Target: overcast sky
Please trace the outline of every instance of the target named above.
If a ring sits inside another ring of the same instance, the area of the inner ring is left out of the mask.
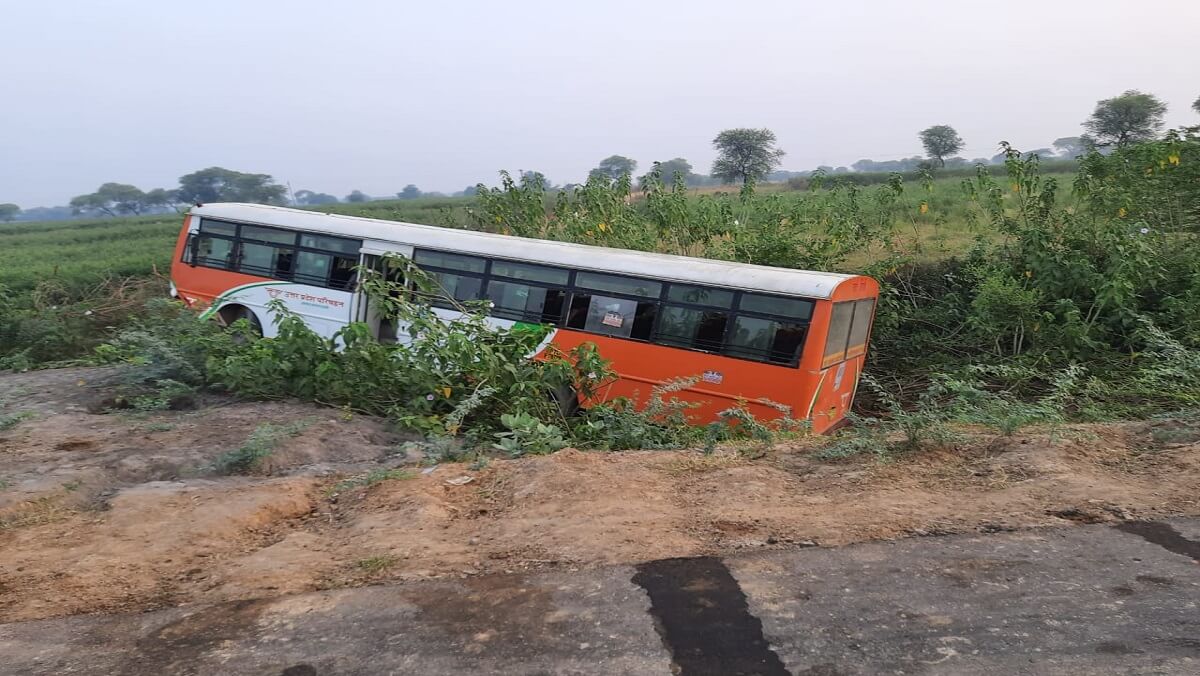
[[[644,170],[653,161],[683,156],[706,174],[713,158],[711,140],[721,128],[767,126],[778,134],[786,169],[847,165],[860,158],[892,159],[921,153],[917,131],[932,124],[951,124],[965,137],[965,158],[992,156],[1000,139],[1027,150],[1079,132],[1096,101],[1132,88],[1154,93],[1169,103],[1168,126],[1200,123],[1189,104],[1200,95],[1200,0],[1007,0],[1003,2],[851,0],[555,2],[344,0],[0,0],[0,84],[0,200],[28,207],[61,204],[110,180],[146,188],[173,187],[183,173],[213,165],[272,175],[294,187],[344,195],[353,189],[389,196],[410,182],[427,191],[456,191],[480,181],[493,183],[500,168],[543,171],[554,183],[578,181],[602,158],[615,153],[633,157]]]

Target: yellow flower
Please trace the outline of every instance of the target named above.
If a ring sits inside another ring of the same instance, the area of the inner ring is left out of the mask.
[[[1126,208],[1122,207],[1118,209],[1118,215],[1120,218],[1124,218],[1126,216],[1127,212]]]
[[[1030,270],[1026,270],[1025,273],[1024,273],[1027,278],[1031,278],[1032,276],[1032,271]]]
[[[1168,162],[1173,165],[1178,166],[1180,163],[1180,156],[1174,153],[1168,156]]]
[[[443,395],[447,398],[449,398],[450,397],[452,392],[452,388],[448,387],[443,387],[442,390]]]
[[[929,207],[928,202],[922,201],[919,206],[919,211],[921,214],[925,214],[929,212]]]
[[[605,232],[608,228],[607,224],[603,222],[602,222],[598,224],[597,229],[601,232]]]

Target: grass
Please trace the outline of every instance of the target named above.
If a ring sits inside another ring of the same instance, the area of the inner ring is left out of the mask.
[[[368,487],[384,481],[397,480],[405,480],[415,478],[415,474],[408,470],[402,469],[379,469],[360,476],[353,477],[340,481],[332,486],[328,492],[332,494],[339,493],[359,487]]]
[[[173,248],[181,226],[181,215],[164,215],[43,222],[25,222],[0,225],[0,285],[19,293],[31,291],[41,280],[54,281],[68,290],[78,290],[108,277],[147,276],[155,269],[164,275],[169,272]],[[908,206],[906,217],[897,223],[902,234],[911,235],[911,244],[919,258],[941,258],[967,249],[978,234],[967,222],[967,200],[960,183],[974,171],[948,170],[951,175],[934,179],[931,192],[926,192],[917,179],[907,178],[902,199]],[[365,217],[453,227],[468,227],[473,223],[469,211],[477,204],[474,197],[438,197],[409,200],[385,200],[360,203],[342,203],[318,207],[320,211]],[[799,197],[804,192],[787,187],[787,183],[763,184],[758,191],[785,199]],[[1058,174],[1060,203],[1068,204],[1072,174]],[[696,197],[717,192],[736,192],[736,186],[696,188],[690,193]],[[846,176],[832,174],[827,185]],[[1003,168],[991,167],[993,175],[1001,175]],[[927,202],[929,209],[921,214],[920,203]],[[875,177],[857,174],[856,180]]]
[[[356,562],[357,567],[366,572],[372,574],[380,573],[394,566],[397,562],[397,557],[388,554],[364,558]]]
[[[147,276],[156,268],[165,275],[168,271],[174,243],[181,227],[181,216],[157,216],[0,224],[0,285],[17,292],[32,290],[40,281],[55,281],[70,291],[78,291],[107,277]]]
[[[13,529],[45,524],[63,519],[75,513],[74,509],[66,507],[61,504],[61,495],[41,496],[28,502],[0,517],[0,532]]]
[[[285,439],[297,436],[309,425],[310,421],[301,421],[282,426],[270,424],[259,425],[238,449],[223,454],[212,464],[212,469],[219,474],[248,474],[260,468],[265,460],[271,456],[279,443]]]
[[[12,428],[21,422],[35,416],[34,413],[26,411],[2,416],[0,416],[0,431],[4,431]]]

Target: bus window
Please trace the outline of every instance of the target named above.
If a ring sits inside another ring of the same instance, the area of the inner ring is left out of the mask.
[[[560,289],[551,289],[495,279],[490,279],[487,288],[487,297],[494,305],[491,315],[521,321],[556,324],[560,321],[565,299],[565,291]]]
[[[655,281],[588,272],[578,272],[576,276],[575,285],[578,287],[627,295],[652,298],[659,298],[661,294],[662,284]]]
[[[449,299],[459,302],[477,300],[482,297],[483,275],[487,267],[487,260],[473,256],[426,250],[415,250],[414,261],[435,280],[442,290],[430,301],[434,306],[453,309],[454,305]]]
[[[662,314],[655,340],[658,344],[696,349],[711,352],[720,352],[729,315],[722,311],[664,305],[661,310]],[[673,284],[671,292],[678,288]]]
[[[230,267],[234,244],[232,240],[216,237],[202,235],[197,236],[195,261],[197,265],[226,269]]]
[[[486,263],[484,259],[472,256],[425,250],[416,250],[414,254],[414,261],[421,267],[437,268],[460,271],[471,273],[482,274],[486,268]]]
[[[792,318],[806,321],[810,319],[814,305],[813,301],[801,299],[787,298],[749,293],[744,293],[741,297],[738,307],[740,312],[751,312]]]
[[[854,306],[853,302],[834,303],[830,321],[822,365],[827,366],[844,360],[846,356],[846,346],[851,327]]]
[[[492,262],[490,274],[494,277],[504,277],[517,280],[537,282],[555,286],[567,286],[569,279],[569,271],[545,266],[502,261],[497,260]]]
[[[294,255],[294,249],[290,247],[279,247],[251,242],[244,242],[241,247],[238,269],[242,273],[281,279],[290,279]]]
[[[482,278],[437,271],[428,271],[441,288],[441,292],[436,294],[440,298],[434,298],[432,302],[435,306],[446,307],[452,305],[444,299],[452,299],[459,302],[477,300],[481,297]]]
[[[875,303],[875,299],[864,299],[856,302],[851,326],[846,354],[847,358],[859,355],[865,352],[867,339],[872,321]]]
[[[294,281],[301,283],[323,286],[327,285],[332,260],[332,256],[328,254],[305,251],[298,251]]]
[[[217,221],[203,217],[200,221],[200,232],[208,234],[212,234],[221,235],[229,237],[236,237],[237,229],[237,225],[233,223]]]
[[[667,300],[683,303],[723,308],[732,308],[734,293],[728,290],[681,284],[671,284],[668,289]]]
[[[335,255],[332,259],[332,264],[329,279],[328,287],[334,289],[349,289],[354,286],[357,275],[358,257],[339,256]]]
[[[249,240],[294,246],[296,242],[297,234],[292,231],[280,230],[272,228],[265,228],[246,225],[241,228],[241,239],[245,240]]]
[[[598,334],[642,340],[648,340],[652,330],[657,307],[656,303],[597,295],[576,293],[573,297],[567,326]]]
[[[792,322],[786,320],[770,319],[746,316],[737,316],[725,348],[725,353],[732,356],[779,364],[794,364],[804,340],[808,324]]]
[[[304,248],[318,249],[324,251],[350,254],[357,256],[361,245],[361,241],[336,237],[315,235],[304,233],[300,233],[300,246]]]

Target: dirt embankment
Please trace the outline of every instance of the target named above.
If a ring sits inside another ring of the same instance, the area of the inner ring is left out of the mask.
[[[204,401],[197,410],[134,415],[87,412],[103,393],[104,371],[72,369],[0,377],[0,420],[28,412],[0,433],[0,622],[263,596],[382,581],[549,567],[580,567],[767,547],[830,546],[866,540],[1200,513],[1200,425],[1175,422],[1080,427],[1002,438],[980,435],[959,449],[916,454],[885,464],[868,458],[832,463],[812,458],[818,440],[778,446],[756,460],[725,450],[709,457],[695,451],[596,453],[569,450],[545,457],[492,461],[482,468],[449,463],[430,468],[398,450],[401,439],[380,421],[301,404]],[[289,428],[255,476],[220,476],[212,467],[222,455],[239,448],[263,423]]]

